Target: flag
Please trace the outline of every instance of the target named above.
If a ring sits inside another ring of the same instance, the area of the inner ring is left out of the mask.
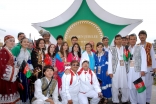
[[[27,64],[24,59],[22,63],[22,64],[19,70],[20,71],[24,73],[27,78],[29,78],[32,74],[29,68],[28,62]]]
[[[129,50],[130,49],[125,48],[124,51],[123,57],[124,61],[128,61],[131,56],[131,54]]]
[[[23,71],[23,72],[28,79],[32,74],[29,68],[29,65],[27,63]]]
[[[143,81],[141,77],[139,78],[133,82],[138,92],[138,93],[142,93],[146,88]]]

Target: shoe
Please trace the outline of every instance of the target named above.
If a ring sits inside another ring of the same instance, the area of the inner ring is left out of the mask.
[[[151,104],[147,102],[146,102],[146,104]]]

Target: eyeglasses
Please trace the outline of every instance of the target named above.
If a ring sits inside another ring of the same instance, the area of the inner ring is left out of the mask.
[[[72,66],[79,66],[79,64],[72,64]]]

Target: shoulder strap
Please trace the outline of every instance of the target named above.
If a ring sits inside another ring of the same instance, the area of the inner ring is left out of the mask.
[[[52,79],[54,78],[52,78],[49,83],[45,89],[42,89],[42,91],[43,91],[47,90],[49,86],[52,82]],[[42,80],[41,79],[41,81],[42,81]]]

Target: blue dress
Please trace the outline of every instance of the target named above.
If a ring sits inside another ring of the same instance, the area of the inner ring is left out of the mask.
[[[98,57],[97,53],[96,55],[95,53],[95,60],[96,74],[98,79],[102,81],[100,84],[102,91],[103,96],[106,98],[111,98],[112,97],[111,88],[111,84],[112,84],[110,76],[107,76],[106,73],[108,69],[108,52],[104,51],[106,52],[102,55],[104,56]],[[98,73],[98,67],[100,69],[101,67],[101,69]]]

